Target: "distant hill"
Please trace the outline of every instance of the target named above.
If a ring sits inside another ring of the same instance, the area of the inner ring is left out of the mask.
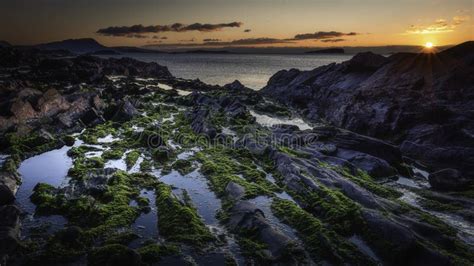
[[[91,38],[85,38],[81,39],[71,39],[60,41],[36,45],[35,47],[42,50],[67,50],[74,53],[79,54],[91,53],[102,50],[108,50],[109,48],[99,43],[95,40]]]
[[[196,54],[228,54],[232,52],[225,50],[188,50],[190,51],[185,51],[181,53]]]
[[[94,55],[120,55],[120,53],[115,50],[111,49],[107,49],[105,50],[101,50],[95,51],[89,54]]]
[[[12,45],[6,41],[1,41],[0,39],[0,47],[9,47]]]
[[[345,53],[344,49],[340,48],[330,48],[326,49],[322,49],[313,51],[309,51],[305,53],[307,54],[343,54]]]
[[[123,46],[119,46],[121,47],[110,47],[110,49],[112,49],[120,53],[159,53],[166,53],[158,50],[150,49],[135,47]]]

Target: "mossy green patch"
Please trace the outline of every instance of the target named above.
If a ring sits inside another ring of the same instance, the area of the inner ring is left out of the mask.
[[[80,139],[82,139],[85,143],[92,144],[97,144],[98,142],[98,138],[102,138],[107,136],[107,135],[111,134],[113,135],[117,133],[116,126],[120,125],[110,121],[103,124],[100,124],[92,128],[88,128],[80,135]]]
[[[127,153],[126,156],[125,160],[127,168],[128,169],[132,168],[135,164],[140,156],[140,152],[136,150],[134,150]]]
[[[129,231],[126,231],[124,232],[113,233],[113,234],[107,236],[106,240],[104,241],[104,245],[116,244],[127,245],[134,240],[139,238],[139,234],[138,236],[136,233]]]
[[[174,245],[166,245],[150,244],[145,246],[141,247],[137,250],[138,252],[141,256],[143,262],[147,264],[151,264],[159,262],[162,257],[166,256],[170,256],[179,254],[180,252],[178,247]]]
[[[350,235],[361,222],[360,207],[359,205],[350,199],[338,190],[329,188],[318,182],[319,186],[317,190],[309,190],[304,193],[294,193],[293,191],[289,191],[291,196],[297,201],[302,203],[304,205],[304,209],[310,212],[318,217],[330,226],[335,231],[342,234]]]
[[[99,266],[106,265],[141,265],[141,259],[140,255],[133,250],[123,245],[117,244],[112,244],[101,247],[95,249],[91,251],[88,257],[88,265],[94,266],[95,265]]]
[[[93,157],[89,158],[83,157],[79,157],[75,159],[73,163],[73,167],[69,169],[68,174],[71,177],[73,177],[77,179],[82,179],[86,178],[88,172],[93,169],[102,169],[104,166],[104,161],[102,158],[98,157]]]
[[[358,169],[354,175],[350,173],[349,169],[337,166],[331,165],[320,161],[319,165],[326,168],[331,169],[337,172],[360,186],[377,195],[381,197],[392,199],[398,198],[402,196],[403,194],[389,187],[379,184],[366,172],[362,170]]]
[[[125,149],[121,147],[115,147],[117,148],[112,148],[103,152],[102,157],[104,160],[115,159],[121,159],[124,153],[125,153]]]
[[[193,170],[193,166],[191,161],[187,160],[182,160],[180,159],[176,161],[170,166],[174,169],[178,171],[181,175],[185,175],[189,173]]]
[[[228,183],[232,181],[244,187],[246,192],[246,197],[251,198],[260,195],[271,195],[275,192],[281,191],[280,189],[266,179],[264,173],[251,167],[247,164],[243,165],[239,163],[234,159],[232,154],[238,154],[237,150],[232,150],[225,148],[216,147],[206,149],[196,154],[197,159],[202,163],[201,172],[207,176],[211,184],[211,187],[218,196],[222,197],[226,197],[225,189]]]
[[[156,204],[159,211],[158,227],[161,235],[165,237],[169,241],[186,243],[198,247],[202,248],[214,240],[214,238],[207,227],[206,227],[194,208],[179,201],[172,193],[171,187],[165,184],[158,184],[156,187]]]
[[[276,216],[285,223],[296,229],[306,248],[315,261],[321,261],[326,260],[336,264],[340,264],[349,263],[357,265],[370,265],[375,263],[371,259],[359,252],[355,246],[347,241],[336,233],[324,227],[322,222],[309,213],[305,211],[293,202],[276,198],[273,201],[271,207]]]

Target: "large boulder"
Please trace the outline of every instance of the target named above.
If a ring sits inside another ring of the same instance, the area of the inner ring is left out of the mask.
[[[428,176],[429,182],[432,188],[437,190],[448,191],[464,190],[469,189],[469,186],[473,181],[465,177],[457,170],[448,168],[432,173]]]

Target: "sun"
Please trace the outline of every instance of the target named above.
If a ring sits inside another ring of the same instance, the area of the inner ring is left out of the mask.
[[[425,44],[425,48],[429,48],[428,49],[433,47],[433,43],[432,42],[428,42]]]

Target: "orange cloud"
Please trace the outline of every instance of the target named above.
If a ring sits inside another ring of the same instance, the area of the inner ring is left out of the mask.
[[[470,16],[465,15],[461,16],[455,16],[449,21],[445,19],[437,19],[434,23],[427,25],[410,25],[410,26],[406,33],[411,34],[431,34],[451,32],[455,30],[457,27],[465,22],[470,20]]]

